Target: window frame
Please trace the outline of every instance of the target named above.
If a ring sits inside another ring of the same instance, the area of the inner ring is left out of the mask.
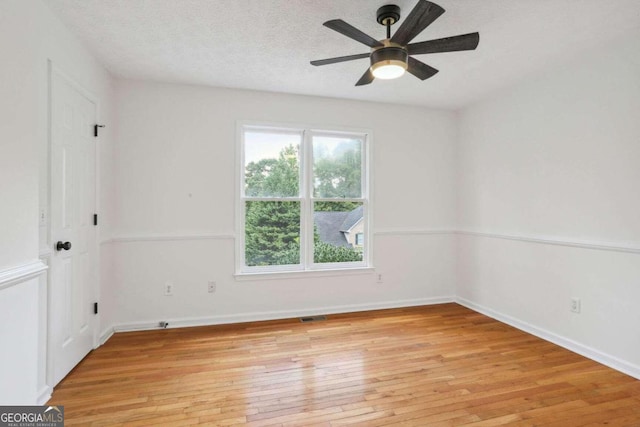
[[[235,239],[236,277],[265,275],[270,276],[281,273],[294,276],[317,273],[346,272],[373,270],[372,211],[372,132],[367,129],[344,128],[333,126],[316,126],[244,121],[238,121],[236,132],[236,166],[235,187],[236,234]],[[265,132],[300,134],[299,162],[300,174],[299,193],[297,197],[249,197],[245,195],[245,132],[250,130]],[[245,210],[247,201],[291,201],[300,203],[300,264],[261,266],[247,266],[245,256]],[[313,203],[323,201],[351,201],[363,204],[364,231],[363,260],[355,262],[329,263],[313,263],[313,242]],[[314,136],[336,136],[355,137],[361,140],[361,198],[313,198],[313,157],[312,142]]]

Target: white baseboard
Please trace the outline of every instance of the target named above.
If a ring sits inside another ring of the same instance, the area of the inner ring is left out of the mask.
[[[52,390],[52,388],[48,386],[44,386],[40,391],[38,394],[36,405],[45,405],[47,401],[51,398]]]
[[[275,320],[317,315],[326,314],[333,314],[366,311],[438,304],[449,303],[456,301],[453,296],[438,297],[406,300],[401,300],[372,303],[313,308],[300,310],[290,310],[250,313],[194,318],[179,318],[175,319],[165,318],[154,321],[128,323],[115,325],[113,329],[116,332],[136,331],[158,329],[160,320],[168,322],[168,328],[176,328],[250,322],[255,321]]]
[[[640,380],[640,367],[611,355],[602,352],[575,341],[538,327],[508,315],[499,312],[461,297],[456,297],[455,302],[477,312],[481,313],[492,318],[538,337],[567,349],[583,356],[631,376]]]
[[[100,346],[105,344],[106,342],[115,332],[113,327],[109,327],[99,335],[99,344]]]

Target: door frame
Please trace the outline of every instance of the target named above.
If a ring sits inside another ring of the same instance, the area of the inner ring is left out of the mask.
[[[61,78],[80,94],[95,105],[95,121],[99,124],[100,110],[99,98],[92,92],[88,90],[69,74],[62,69],[50,59],[47,59],[47,159],[46,163],[47,169],[47,204],[48,219],[46,236],[47,242],[47,247],[52,248],[54,243],[51,217],[53,172],[52,161],[53,127],[52,123],[53,109],[53,82],[54,76]],[[52,274],[48,274],[46,286],[46,338],[46,350],[38,353],[40,358],[45,358],[46,372],[46,382],[52,391],[55,386],[53,376],[54,358],[52,348],[52,312],[51,307],[52,301],[51,290]],[[90,249],[94,254],[94,265],[91,274],[93,285],[90,290],[96,302],[100,300],[100,259],[99,226],[95,226],[95,237]],[[98,139],[96,145],[94,155],[95,179],[93,191],[95,196],[94,212],[98,213],[100,207],[99,186],[100,176]],[[94,315],[93,324],[91,328],[92,342],[92,348],[95,349],[100,346],[99,337],[100,313]],[[53,249],[51,249],[51,256],[53,256]]]

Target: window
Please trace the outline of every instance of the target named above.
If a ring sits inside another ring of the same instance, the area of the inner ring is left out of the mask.
[[[237,252],[239,273],[248,273],[334,269],[365,267],[369,265],[370,250],[368,237],[369,223],[368,219],[369,205],[368,134],[363,132],[345,132],[282,128],[248,125],[241,125],[239,129],[240,161]]]

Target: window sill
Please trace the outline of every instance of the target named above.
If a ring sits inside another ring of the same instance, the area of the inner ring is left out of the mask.
[[[321,277],[327,277],[346,276],[372,274],[376,271],[374,267],[354,267],[352,268],[333,269],[313,270],[287,271],[237,273],[233,275],[236,281],[250,281],[263,280],[286,279],[312,278]]]

